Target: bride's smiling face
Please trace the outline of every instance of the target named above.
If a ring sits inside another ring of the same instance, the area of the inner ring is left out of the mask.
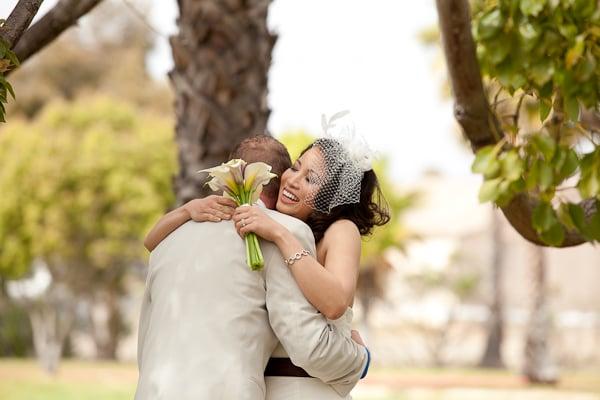
[[[323,171],[324,162],[320,150],[313,147],[300,156],[293,165],[282,174],[280,188],[276,208],[280,212],[297,218],[301,220],[306,221],[313,210],[310,206],[316,195],[321,185],[321,177],[318,171]]]

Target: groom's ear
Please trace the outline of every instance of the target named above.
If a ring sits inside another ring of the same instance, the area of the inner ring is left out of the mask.
[[[277,195],[273,196],[268,195],[263,191],[260,196],[260,199],[264,204],[266,208],[273,210],[276,208],[277,199]]]

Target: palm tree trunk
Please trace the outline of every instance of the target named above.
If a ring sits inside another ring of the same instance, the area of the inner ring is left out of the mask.
[[[532,291],[532,308],[527,330],[526,338],[524,360],[525,358],[524,373],[529,382],[536,383],[553,384],[557,382],[558,378],[557,368],[550,356],[549,342],[549,338],[552,325],[549,305],[547,300],[546,281],[546,267],[544,251],[541,247],[532,245],[530,253],[531,261],[533,290]]]
[[[503,327],[504,320],[503,316],[504,308],[502,284],[503,272],[503,256],[505,248],[501,232],[501,224],[495,208],[492,208],[492,233],[493,247],[492,270],[492,301],[490,305],[490,317],[488,321],[488,326],[486,346],[483,356],[479,364],[481,367],[492,368],[504,368],[501,352],[502,343],[504,334]]]
[[[239,0],[178,0],[180,15],[178,21],[179,33],[170,39],[175,66],[170,75],[175,94],[176,130],[180,169],[174,183],[179,204],[206,194],[203,186],[205,177],[198,175],[196,171],[225,161],[232,147],[242,139],[256,133],[265,133],[267,121],[270,111],[267,104],[267,76],[271,58],[271,51],[277,38],[267,30],[267,14],[270,0],[243,1]]]

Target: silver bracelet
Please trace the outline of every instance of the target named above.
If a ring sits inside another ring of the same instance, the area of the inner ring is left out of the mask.
[[[288,266],[289,266],[293,265],[296,261],[300,260],[303,256],[308,256],[311,254],[308,250],[304,249],[303,249],[299,252],[298,252],[286,259],[284,259],[284,263]]]

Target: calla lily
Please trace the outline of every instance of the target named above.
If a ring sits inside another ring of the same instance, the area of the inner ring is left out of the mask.
[[[261,187],[267,184],[272,178],[276,177],[276,175],[270,172],[272,167],[267,164],[262,162],[255,162],[255,163],[248,164],[244,170],[244,189],[247,191],[251,191],[256,190],[257,187]]]
[[[270,172],[272,167],[265,163],[259,162],[248,164],[244,161],[240,159],[232,159],[227,162],[215,167],[197,171],[200,172],[207,172],[212,179],[206,183],[213,191],[218,191],[222,192],[224,196],[231,198],[239,205],[248,204],[254,204],[259,198],[264,186],[273,178],[278,176]],[[247,263],[252,270],[257,270],[263,268],[264,262],[258,239],[253,232],[245,236],[246,245]]]

